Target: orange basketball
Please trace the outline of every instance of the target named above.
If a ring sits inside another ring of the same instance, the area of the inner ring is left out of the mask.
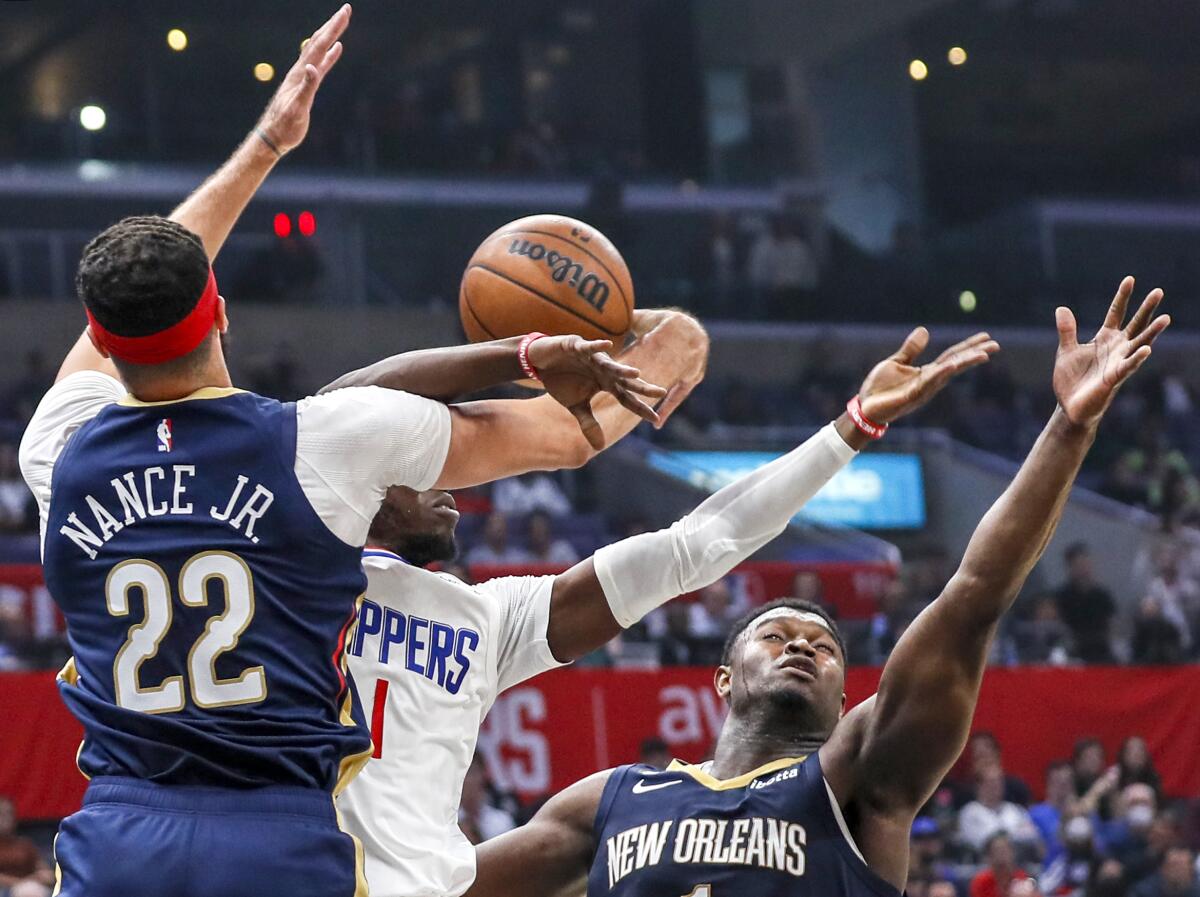
[[[590,339],[611,339],[618,344],[630,328],[635,296],[628,267],[612,242],[596,229],[568,217],[547,214],[521,218],[502,227],[485,239],[471,258],[461,282],[459,304],[462,326],[471,342],[509,337],[534,331],[552,335],[578,334]]]

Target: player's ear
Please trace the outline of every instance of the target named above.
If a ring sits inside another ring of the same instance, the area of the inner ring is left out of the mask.
[[[843,692],[841,699],[841,704],[839,714],[839,720],[844,716],[846,712],[847,702],[847,695]]]
[[[226,303],[223,296],[218,296],[217,306],[214,317],[218,332],[223,333],[227,332],[229,325],[229,321],[226,312]]]
[[[89,324],[85,329],[89,340],[93,346],[102,357],[106,358],[110,358],[110,354],[96,338],[91,326]]]
[[[721,698],[728,700],[732,685],[732,667],[723,665],[717,667],[714,677],[714,686],[717,693]]]

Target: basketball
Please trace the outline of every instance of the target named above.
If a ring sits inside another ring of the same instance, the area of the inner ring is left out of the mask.
[[[610,339],[618,344],[630,328],[635,296],[628,267],[613,243],[599,231],[578,220],[559,215],[545,214],[519,219],[501,227],[484,240],[469,261],[460,286],[459,308],[464,331],[471,342],[504,338],[535,331],[552,335],[577,334],[589,339]]]

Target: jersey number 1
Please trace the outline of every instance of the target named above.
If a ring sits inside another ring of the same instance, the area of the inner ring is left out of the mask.
[[[251,572],[243,560],[232,553],[215,551],[196,554],[184,564],[179,576],[179,598],[185,606],[202,607],[208,604],[207,586],[214,579],[222,583],[226,607],[223,613],[211,618],[187,655],[188,677],[193,703],[204,709],[260,702],[268,695],[263,666],[248,667],[236,677],[221,679],[216,676],[215,662],[220,655],[233,649],[254,615],[254,592]],[[143,663],[155,656],[172,623],[173,611],[168,577],[159,565],[145,559],[130,559],[116,565],[109,573],[105,587],[106,606],[112,616],[127,616],[130,611],[129,592],[136,587],[144,594],[145,618],[129,628],[127,640],[117,653],[114,663],[114,684],[117,706],[151,714],[183,710],[184,702],[183,675],[168,676],[155,686],[142,686],[138,674]]]

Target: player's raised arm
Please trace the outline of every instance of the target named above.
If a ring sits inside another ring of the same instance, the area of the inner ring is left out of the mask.
[[[527,824],[483,843],[476,848],[477,870],[474,884],[464,893],[464,897],[551,897],[566,893],[583,893],[595,850],[593,826],[604,789],[612,770],[606,770],[575,783],[548,801]]]
[[[1074,315],[1064,307],[1056,311],[1060,343],[1052,381],[1059,405],[1013,482],[982,519],[971,540],[959,568],[941,595],[916,618],[900,639],[886,664],[877,696],[851,711],[821,751],[822,767],[841,804],[870,809],[855,835],[871,866],[893,880],[902,881],[908,839],[887,839],[885,830],[906,832],[913,816],[953,764],[964,746],[994,631],[1053,534],[1083,458],[1095,437],[1097,425],[1118,389],[1150,355],[1152,342],[1170,323],[1166,316],[1153,317],[1163,293],[1153,290],[1129,322],[1122,327],[1134,280],[1124,279],[1102,326],[1091,343],[1078,343]]]
[[[693,511],[666,529],[633,537],[603,548],[556,579],[552,593],[547,640],[553,655],[561,661],[572,660],[597,647],[666,601],[714,582],[781,533],[795,514],[870,440],[865,432],[906,415],[925,404],[957,373],[985,362],[1000,347],[983,332],[950,348],[931,363],[918,367],[914,363],[930,338],[925,328],[916,328],[898,351],[871,370],[850,410],[793,451],[714,493]]]
[[[313,101],[324,78],[341,56],[343,47],[340,38],[350,23],[351,7],[347,2],[304,42],[297,60],[285,76],[256,125],[227,161],[169,216],[199,236],[211,261],[215,259],[234,225],[266,177],[284,155],[302,143],[307,134]]]
[[[343,48],[339,40],[350,21],[351,7],[346,3],[313,34],[303,47],[297,61],[286,75],[255,127],[224,164],[171,213],[170,218],[193,232],[201,239],[210,262],[215,258],[247,204],[280,158],[302,142],[307,133],[313,99],[324,77],[340,57]],[[81,371],[95,371],[119,379],[119,374],[111,361],[97,349],[86,329],[65,357],[55,381]]]

